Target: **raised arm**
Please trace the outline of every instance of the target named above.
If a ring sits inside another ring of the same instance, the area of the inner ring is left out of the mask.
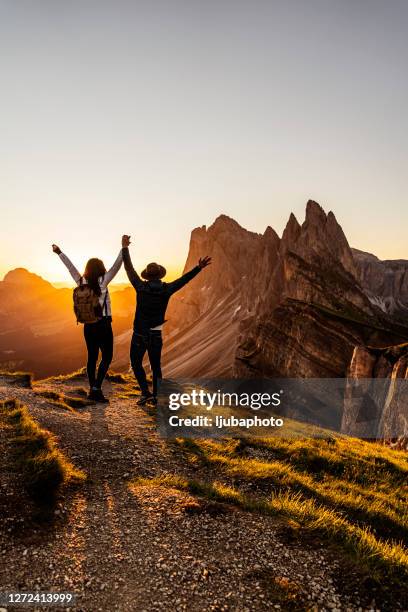
[[[195,277],[204,267],[208,266],[211,262],[211,257],[200,258],[198,265],[193,268],[193,269],[186,273],[178,279],[174,281],[167,284],[167,286],[171,294],[179,290]]]
[[[52,246],[53,252],[57,254],[68,270],[76,284],[79,284],[81,279],[81,275],[69,258],[65,255],[57,245],[53,244]]]
[[[126,272],[130,282],[136,290],[142,286],[143,286],[143,282],[137,273],[132,264],[129,251],[130,240],[130,236],[124,235],[122,238],[122,251],[123,261],[125,268]]]
[[[120,250],[119,254],[112,267],[106,272],[103,280],[102,287],[106,287],[113,279],[117,274],[119,271],[123,261],[122,252],[122,250]]]

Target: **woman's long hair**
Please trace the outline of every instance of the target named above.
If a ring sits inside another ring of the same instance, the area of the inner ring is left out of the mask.
[[[104,264],[100,259],[96,258],[90,258],[87,263],[83,277],[86,279],[87,283],[97,296],[101,296],[101,290],[99,282],[99,279],[105,275],[106,271]]]

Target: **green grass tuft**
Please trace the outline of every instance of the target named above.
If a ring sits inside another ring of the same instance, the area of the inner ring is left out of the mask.
[[[36,390],[33,392],[37,395],[53,401],[59,401],[61,398],[61,393],[56,392],[52,390]]]

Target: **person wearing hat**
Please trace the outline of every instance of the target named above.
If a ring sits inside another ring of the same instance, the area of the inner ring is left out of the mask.
[[[133,333],[130,350],[130,359],[133,370],[141,391],[141,396],[138,403],[142,405],[149,401],[156,404],[158,380],[162,378],[161,368],[162,328],[165,321],[165,314],[170,297],[189,282],[205,267],[211,263],[211,258],[207,256],[199,260],[198,265],[178,279],[168,283],[162,281],[166,273],[166,268],[154,262],[148,264],[139,277],[132,264],[129,251],[130,236],[124,235],[122,239],[122,253],[124,265],[130,282],[136,290],[137,296],[137,304],[133,328]],[[152,394],[149,389],[143,364],[143,359],[147,350],[152,372],[153,384]]]

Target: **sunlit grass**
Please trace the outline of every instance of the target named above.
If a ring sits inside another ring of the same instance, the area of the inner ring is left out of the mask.
[[[61,487],[70,483],[76,483],[84,481],[86,477],[84,473],[76,468],[61,451],[57,446],[55,441],[49,432],[41,428],[31,416],[27,408],[15,400],[0,402],[0,410],[13,430],[12,444],[14,449],[17,471],[21,472],[24,487],[33,499],[40,504],[48,504],[52,503]]]
[[[378,539],[367,527],[361,527],[354,525],[338,513],[322,505],[317,504],[315,500],[305,498],[298,494],[286,492],[274,495],[270,498],[261,498],[251,497],[239,491],[239,489],[216,481],[209,483],[188,479],[175,475],[165,475],[149,479],[140,478],[133,481],[130,486],[135,488],[156,486],[179,489],[207,499],[238,506],[244,510],[269,515],[280,515],[296,521],[302,526],[311,531],[316,532],[344,547],[356,557],[378,573],[378,580],[385,576],[400,583],[408,578],[408,552],[402,545]]]
[[[200,469],[200,481],[180,475],[170,475],[147,480],[134,481],[132,486],[164,486],[188,491],[193,495],[235,505],[247,511],[283,516],[296,523],[304,529],[318,534],[350,554],[380,582],[386,578],[401,585],[408,577],[408,552],[403,543],[407,541],[408,529],[408,455],[378,444],[347,438],[289,440],[272,438],[246,440],[203,440],[179,439],[171,443],[176,454],[182,452],[184,461]]]
[[[406,502],[393,496],[389,504],[390,496],[380,492],[358,489],[353,483],[333,478],[330,474],[326,474],[324,479],[317,479],[307,472],[294,469],[291,464],[276,460],[268,461],[231,455],[231,442],[227,443],[225,447],[226,452],[219,452],[223,445],[208,441],[198,443],[190,441],[185,441],[190,449],[195,445],[199,449],[199,455],[208,465],[212,464],[222,468],[223,472],[234,478],[254,482],[258,485],[267,484],[276,491],[293,491],[301,493],[306,497],[310,497],[337,511],[344,511],[352,518],[365,524],[368,520],[375,531],[382,536],[398,539],[408,537],[408,515]]]
[[[337,438],[329,441],[316,439],[286,440],[268,438],[252,440],[250,446],[267,449],[278,458],[286,460],[302,469],[307,467],[308,471],[319,472],[327,472],[353,479],[357,478],[364,484],[369,481],[377,482],[379,473],[385,475],[391,470],[394,484],[399,473],[400,479],[405,482],[408,470],[408,455],[404,452],[391,449],[385,445],[375,444],[358,439],[348,438]]]
[[[75,371],[67,374],[48,377],[40,380],[41,383],[48,382],[66,382],[78,380],[81,380],[87,377],[86,367],[83,367]]]
[[[134,376],[127,373],[124,373],[109,371],[107,375],[106,376],[106,380],[108,380],[113,383],[121,383],[125,384],[130,382],[134,382]]]

